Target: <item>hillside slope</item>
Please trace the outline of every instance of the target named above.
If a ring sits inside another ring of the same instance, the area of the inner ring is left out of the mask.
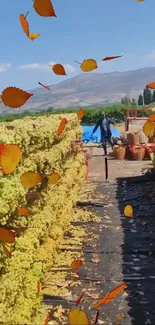
[[[50,107],[57,108],[77,107],[81,106],[102,105],[106,105],[118,102],[120,102],[121,98],[125,96],[129,96],[131,98],[136,98],[136,99],[147,83],[155,81],[155,67],[146,68],[135,70],[122,72],[102,73],[94,72],[96,73],[86,73],[80,74],[72,78],[70,78],[59,83],[51,86],[50,87],[52,91],[50,92],[40,87],[40,88],[31,89],[30,92],[35,94],[22,108],[22,112],[24,110],[37,111],[46,109]],[[1,114],[12,112],[12,110],[5,107],[3,104],[0,104],[0,108]],[[21,108],[17,110],[13,110],[15,112],[21,112]]]

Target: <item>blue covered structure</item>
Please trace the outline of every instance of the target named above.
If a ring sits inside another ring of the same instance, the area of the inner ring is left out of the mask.
[[[82,125],[83,131],[82,141],[85,142],[91,142],[100,143],[101,139],[100,132],[100,126],[97,130],[93,135],[93,137],[91,137],[91,135],[95,126],[88,126]],[[112,136],[114,137],[118,137],[118,138],[120,137],[120,133],[117,129],[113,128],[111,128]]]

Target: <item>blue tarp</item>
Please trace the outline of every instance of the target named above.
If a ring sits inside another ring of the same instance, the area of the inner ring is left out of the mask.
[[[85,142],[93,142],[100,143],[101,138],[100,133],[100,128],[98,128],[96,132],[93,135],[93,137],[91,137],[92,132],[95,126],[88,126],[82,125],[83,131],[82,141]],[[118,138],[120,137],[120,133],[117,129],[113,128],[111,128],[112,136],[114,137],[118,137]]]

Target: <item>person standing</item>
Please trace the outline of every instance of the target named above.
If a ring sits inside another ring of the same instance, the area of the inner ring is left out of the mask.
[[[101,115],[100,119],[98,120],[96,125],[93,130],[92,135],[92,137],[94,133],[95,133],[98,128],[99,127],[100,127],[101,135],[101,142],[103,147],[104,153],[104,155],[107,155],[107,143],[108,141],[111,146],[113,149],[113,144],[111,140],[112,133],[111,132],[110,126],[112,123],[112,125],[116,124],[111,120],[113,119],[110,118],[103,112]]]

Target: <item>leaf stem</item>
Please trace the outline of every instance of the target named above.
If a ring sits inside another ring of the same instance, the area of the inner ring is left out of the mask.
[[[81,63],[75,60],[73,61],[81,65]]]
[[[29,13],[29,11],[28,11],[25,16],[26,19]]]

